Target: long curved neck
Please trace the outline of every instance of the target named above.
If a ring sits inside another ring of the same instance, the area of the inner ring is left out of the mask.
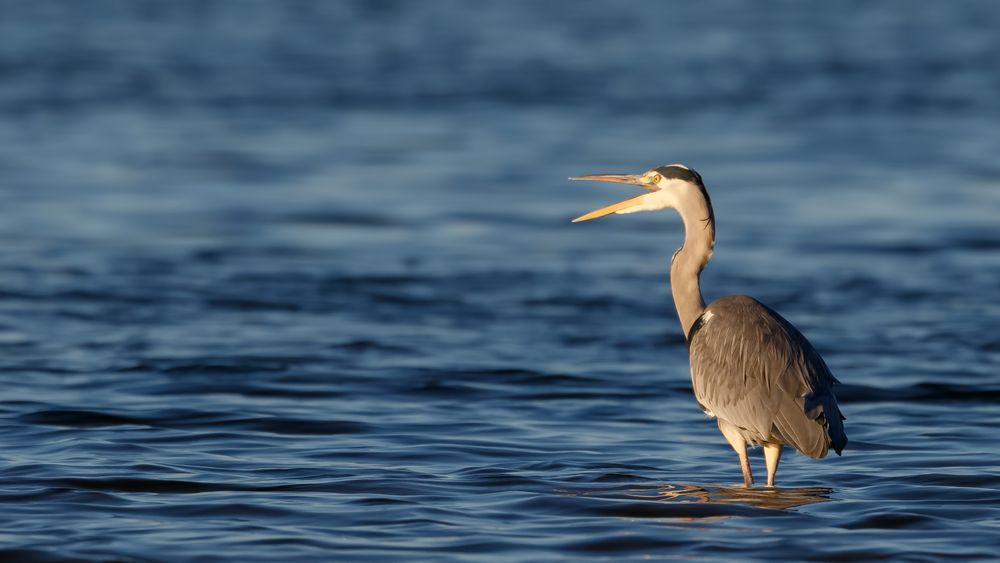
[[[712,255],[714,246],[715,230],[713,214],[710,202],[702,193],[695,193],[676,207],[683,221],[685,228],[685,237],[683,245],[675,254],[671,262],[670,283],[673,298],[683,332],[686,338],[695,320],[704,312],[705,304],[700,289],[699,276]]]

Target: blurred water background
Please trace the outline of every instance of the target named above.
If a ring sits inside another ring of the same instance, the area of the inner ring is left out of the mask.
[[[555,2],[365,1],[181,2],[1,2],[0,22],[0,559],[13,560],[388,560],[775,559],[820,560],[993,558],[1000,538],[1000,332],[1000,67],[1000,4],[993,2]],[[782,312],[812,340],[843,384],[838,390],[851,441],[843,457],[814,461],[790,452],[782,461],[778,491],[740,491],[737,459],[691,397],[686,352],[669,295],[667,269],[682,230],[672,213],[649,213],[571,225],[570,218],[632,194],[626,187],[565,182],[573,173],[636,172],[676,161],[700,170],[715,203],[719,241],[702,283],[707,298],[747,292]]]

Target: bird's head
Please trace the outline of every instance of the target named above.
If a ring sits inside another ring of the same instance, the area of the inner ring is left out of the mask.
[[[647,193],[601,208],[574,219],[573,222],[587,221],[613,213],[623,214],[679,207],[682,203],[697,194],[707,198],[701,177],[697,172],[683,165],[672,164],[654,168],[640,174],[599,174],[573,177],[569,180],[583,180],[630,184],[636,185],[647,190]]]

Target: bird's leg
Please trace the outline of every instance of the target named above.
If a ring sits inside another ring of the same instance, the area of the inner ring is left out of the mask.
[[[778,443],[766,443],[763,446],[767,470],[767,486],[774,486],[774,481],[782,450],[782,444]]]
[[[745,445],[737,450],[744,480],[744,486],[748,488],[752,487],[754,483],[752,474]]]
[[[721,432],[738,455],[744,480],[744,485],[747,489],[752,486],[754,482],[746,448],[747,444],[745,439],[738,429],[725,421],[718,419],[718,425]]]

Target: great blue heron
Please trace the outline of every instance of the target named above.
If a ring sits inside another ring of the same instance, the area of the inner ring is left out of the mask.
[[[578,217],[574,222],[586,221],[614,213],[623,214],[672,208],[677,210],[685,226],[685,241],[671,258],[670,281],[672,295],[689,351],[693,390],[700,407],[708,416],[717,418],[718,427],[738,455],[746,487],[754,483],[747,455],[747,444],[763,446],[768,475],[767,485],[772,487],[784,443],[812,458],[823,458],[831,446],[839,455],[847,442],[840,411],[831,387],[838,382],[810,343],[792,324],[763,304],[745,295],[725,296],[706,306],[700,290],[699,276],[714,251],[715,224],[712,206],[700,174],[685,166],[676,163],[651,169],[641,174],[602,174],[573,177],[569,179],[635,184],[649,192]]]

